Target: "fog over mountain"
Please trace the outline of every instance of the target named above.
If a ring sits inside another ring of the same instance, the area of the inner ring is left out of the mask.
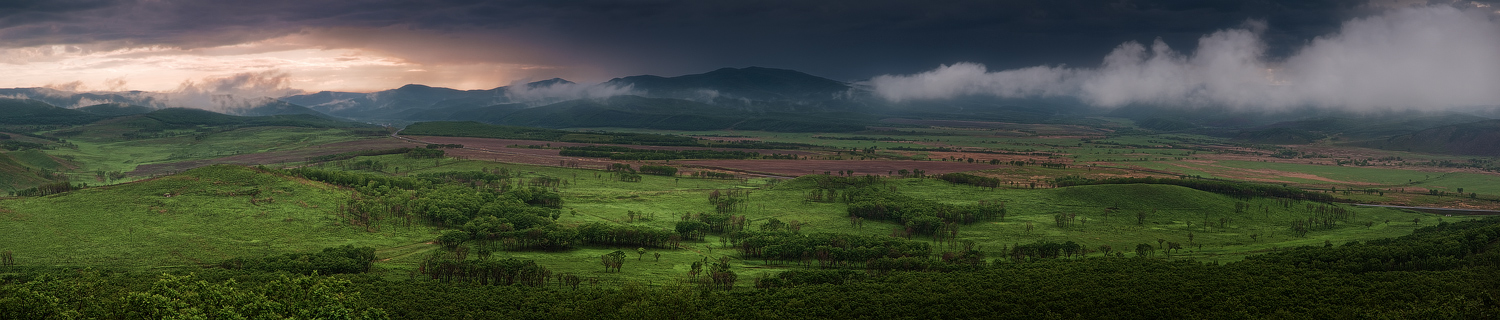
[[[1425,109],[1500,105],[1500,53],[1500,23],[1491,12],[1457,9],[1448,5],[1398,9],[1381,15],[1346,21],[1337,32],[1317,37],[1286,58],[1269,57],[1263,35],[1266,24],[1252,19],[1239,28],[1227,29],[1202,36],[1193,51],[1179,51],[1159,40],[1149,44],[1126,42],[1104,57],[1099,67],[1084,68],[1055,65],[992,71],[977,63],[955,63],[917,74],[877,76],[867,82],[880,97],[893,101],[954,98],[973,95],[1011,98],[1067,96],[1077,98],[1094,106],[1115,107],[1132,104],[1253,108],[1329,107],[1356,110]]]

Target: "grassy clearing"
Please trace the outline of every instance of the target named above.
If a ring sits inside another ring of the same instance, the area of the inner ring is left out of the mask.
[[[7,153],[0,153],[0,188],[7,188],[7,192],[16,189],[22,189],[44,183],[48,181],[48,179],[39,175],[41,171],[36,168],[28,166],[15,156],[18,152],[11,152]]]
[[[246,167],[221,165],[192,170],[179,175],[135,183],[87,189],[53,196],[0,201],[0,229],[7,237],[0,238],[0,247],[14,252],[18,262],[26,265],[144,267],[195,265],[214,263],[232,257],[291,252],[311,252],[325,247],[348,244],[385,248],[424,242],[434,237],[433,229],[426,227],[370,232],[346,225],[333,211],[349,197],[348,192],[327,185],[261,173]],[[252,204],[248,193],[259,191],[257,203]]]
[[[82,166],[81,171],[90,174],[95,171],[114,171],[129,172],[139,165],[144,164],[215,158],[243,154],[295,149],[311,146],[366,138],[342,129],[305,128],[293,127],[251,127],[197,136],[188,135],[136,140],[84,140],[75,142],[78,148],[53,150],[48,153],[74,160]]]
[[[1384,208],[1347,208],[1355,212],[1354,217],[1332,229],[1314,230],[1301,237],[1290,228],[1291,221],[1309,218],[1306,202],[1283,203],[1275,199],[1241,199],[1174,186],[1152,185],[1104,185],[1051,189],[988,189],[957,185],[931,179],[891,179],[888,185],[913,196],[957,204],[969,204],[979,201],[1006,201],[1011,212],[1005,220],[989,221],[961,227],[960,240],[975,240],[992,258],[1003,256],[1003,248],[1042,240],[1059,242],[1074,241],[1094,249],[1107,244],[1117,250],[1131,251],[1138,244],[1159,245],[1157,239],[1180,243],[1185,247],[1173,257],[1226,261],[1240,260],[1247,255],[1285,247],[1375,239],[1403,235],[1417,227],[1437,224],[1437,216]],[[565,213],[558,222],[568,225],[596,222],[638,225],[670,230],[682,213],[712,211],[705,197],[712,189],[753,188],[747,208],[737,213],[747,216],[753,228],[770,218],[804,223],[802,233],[824,232],[887,236],[897,224],[867,220],[862,228],[851,226],[842,203],[802,203],[807,189],[784,184],[771,184],[771,180],[729,181],[646,176],[640,183],[618,182],[602,171],[462,161],[418,172],[504,167],[531,175],[566,178],[570,183],[560,189],[565,201]],[[743,276],[792,268],[785,264],[738,260],[736,252],[707,248],[723,246],[715,236],[701,242],[684,242],[684,248],[673,250],[649,250],[643,261],[637,261],[634,248],[588,247],[565,252],[499,252],[495,256],[531,259],[553,270],[609,279],[633,279],[651,283],[683,278],[692,262],[730,255]],[[621,273],[604,273],[598,256],[616,250],[626,251],[631,257]],[[1088,220],[1080,225],[1058,226],[1053,217],[1059,213],[1073,213]],[[637,211],[654,217],[631,221],[626,212]],[[1235,213],[1236,202],[1249,206],[1243,212]],[[1137,224],[1136,213],[1147,213],[1145,222]],[[1118,208],[1106,217],[1105,208]],[[663,253],[658,263],[651,254]],[[414,257],[406,263],[420,261]]]
[[[1500,195],[1500,176],[1488,174],[1464,173],[1449,173],[1423,180],[1415,185],[1430,189],[1437,189],[1452,192],[1458,192],[1457,189],[1462,188],[1464,193],[1477,193],[1481,195]]]
[[[1305,207],[1312,202],[1281,203],[1276,199],[1241,199],[1174,186],[1156,185],[1102,185],[1030,190],[993,190],[963,186],[944,186],[942,181],[922,180],[905,180],[903,188],[915,196],[942,199],[955,203],[984,200],[1006,201],[1012,213],[1004,220],[973,225],[961,230],[961,237],[976,240],[988,250],[999,251],[1000,247],[1043,240],[1059,242],[1074,241],[1091,248],[1106,244],[1117,250],[1132,250],[1138,244],[1158,245],[1157,239],[1179,243],[1192,248],[1184,251],[1187,257],[1238,260],[1249,254],[1274,248],[1304,245],[1320,245],[1326,240],[1335,243],[1406,235],[1412,228],[1438,223],[1433,215],[1391,209],[1345,207],[1356,212],[1353,218],[1332,229],[1311,231],[1304,237],[1295,235],[1290,226],[1291,221],[1305,219],[1311,215]],[[1055,214],[1076,214],[1088,221],[1060,227],[1054,218]],[[1247,204],[1251,208],[1237,214],[1234,209],[1236,201]],[[1146,214],[1143,223],[1137,221],[1137,213]],[[1421,223],[1413,225],[1412,219],[1423,219]],[[1227,224],[1220,225],[1220,218],[1227,218]],[[1026,223],[1031,223],[1032,231],[1026,231]],[[1365,222],[1374,222],[1374,226],[1366,228]],[[1106,215],[1106,208],[1117,208],[1110,213]]]
[[[1330,179],[1344,181],[1370,183],[1384,185],[1397,185],[1429,179],[1442,175],[1435,173],[1414,171],[1408,170],[1347,166],[1337,166],[1268,162],[1240,161],[1218,161],[1214,164],[1228,167],[1248,169],[1264,169],[1311,174]]]

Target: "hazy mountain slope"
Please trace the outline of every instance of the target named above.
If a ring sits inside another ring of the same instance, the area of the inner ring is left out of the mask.
[[[590,99],[570,101],[516,111],[492,123],[505,125],[556,128],[589,127],[615,127],[681,130],[709,130],[732,129],[776,131],[825,131],[830,132],[863,130],[862,119],[855,117],[826,118],[810,115],[800,115],[776,113],[750,113],[724,107],[686,100],[629,96],[619,96],[606,99]]]
[[[1354,143],[1355,145],[1388,150],[1476,156],[1500,156],[1500,120],[1487,120],[1476,122],[1437,127],[1397,136],[1386,139]]]
[[[501,88],[486,90],[460,90],[414,84],[410,84],[400,88],[370,93],[337,92],[325,91],[311,94],[282,97],[281,101],[305,106],[317,111],[336,116],[352,118],[390,118],[407,110],[432,108],[440,103],[448,101],[443,107],[451,107],[457,105],[479,106],[494,105],[503,95]]]
[[[284,115],[303,114],[327,117],[322,113],[306,107],[270,98],[264,98],[262,102],[258,106],[249,108],[227,110],[229,114],[243,116],[261,116]]]
[[[142,106],[119,103],[105,103],[77,108],[76,110],[109,117],[120,116],[149,113],[155,109]]]
[[[0,98],[0,124],[21,125],[73,125],[90,123],[106,117],[94,114],[76,110],[61,108],[38,100],[6,99]]]
[[[646,75],[612,79],[607,84],[622,86],[631,86],[636,90],[644,91],[648,96],[686,98],[723,96],[732,99],[744,99],[768,101],[803,100],[815,100],[832,99],[846,94],[852,88],[844,83],[792,70],[757,67],[737,68],[724,68],[701,74],[696,74],[673,77],[665,77]]]
[[[1431,128],[1489,120],[1486,118],[1467,114],[1451,113],[1440,113],[1402,112],[1396,113],[1352,115],[1329,117],[1318,117],[1292,121],[1288,121],[1242,130],[1234,137],[1241,140],[1263,143],[1290,144],[1301,144],[1308,143],[1331,136],[1336,136],[1342,140],[1361,140],[1384,139],[1412,133]]]
[[[464,121],[495,122],[517,111],[528,108],[526,104],[497,104],[485,106],[469,106],[465,105],[426,109],[413,109],[396,115],[401,119],[417,121],[441,121],[445,120]]]
[[[224,114],[200,109],[180,108],[168,108],[141,115],[144,117],[153,119],[169,125],[190,126],[202,125],[211,126],[236,125],[245,126],[286,126],[309,127],[358,127],[371,125],[335,119],[319,114],[282,114],[266,116],[240,116]]]

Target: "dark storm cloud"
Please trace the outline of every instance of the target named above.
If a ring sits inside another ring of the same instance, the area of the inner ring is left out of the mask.
[[[590,65],[615,75],[649,73],[666,75],[705,71],[720,67],[756,65],[797,69],[844,80],[858,80],[880,74],[917,72],[938,64],[968,61],[1004,68],[1046,64],[1097,65],[1100,57],[1125,41],[1149,42],[1159,37],[1171,45],[1187,46],[1204,34],[1241,25],[1248,19],[1264,20],[1270,27],[1263,35],[1271,55],[1278,55],[1337,28],[1342,21],[1377,11],[1362,0],[1206,0],[1100,1],[1057,0],[1011,1],[886,1],[854,0],[703,1],[685,0],[589,1],[524,0],[510,1],[281,1],[194,1],[144,0],[136,1],[27,1],[0,3],[0,47],[70,44],[88,50],[154,45],[184,48],[219,46],[304,33],[330,47],[370,47],[415,60],[536,64],[553,66]]]

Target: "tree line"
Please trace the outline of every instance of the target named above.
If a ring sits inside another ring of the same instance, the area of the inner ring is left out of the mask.
[[[666,160],[689,159],[742,159],[755,158],[760,156],[758,152],[736,151],[719,151],[706,149],[698,150],[668,150],[640,149],[616,146],[574,146],[572,147],[564,147],[558,153],[563,156],[608,158],[614,160]]]
[[[1247,198],[1252,197],[1273,197],[1323,202],[1333,202],[1339,200],[1330,194],[1305,191],[1301,189],[1283,186],[1197,179],[1135,178],[1117,178],[1093,179],[1076,176],[1067,176],[1054,179],[1051,183],[1057,187],[1063,187],[1085,185],[1118,184],[1160,184],[1181,186],[1203,191]]]

